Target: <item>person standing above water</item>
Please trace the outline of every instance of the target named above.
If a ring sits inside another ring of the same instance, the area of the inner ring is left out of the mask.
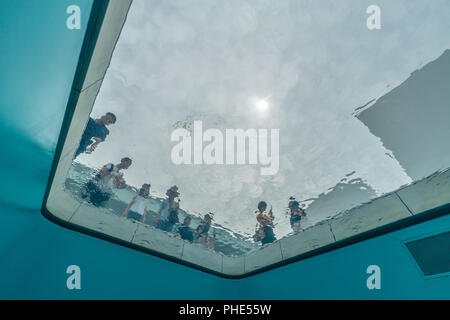
[[[196,234],[197,242],[202,245],[211,249],[215,248],[214,247],[214,238],[208,235],[211,228],[212,220],[212,215],[214,215],[210,212],[210,213],[206,214],[203,219],[199,226],[198,226],[196,230]]]
[[[273,242],[276,240],[273,230],[274,226],[273,222],[274,218],[273,213],[271,208],[269,213],[265,215],[265,211],[267,208],[267,202],[261,201],[258,205],[258,210],[254,213],[257,213],[257,220],[259,224],[259,229],[256,234],[258,235],[257,239],[260,240],[263,245]]]
[[[88,122],[84,131],[81,139],[80,144],[75,154],[74,159],[78,157],[82,153],[92,153],[99,144],[104,141],[109,134],[109,131],[106,126],[116,123],[116,116],[112,113],[108,112],[108,113],[98,119],[89,118]]]
[[[190,227],[191,222],[191,218],[190,216],[186,216],[183,223],[178,229],[178,237],[184,240],[188,241],[192,243],[194,239],[194,235],[193,231]]]
[[[143,184],[139,192],[140,193],[133,198],[124,211],[121,218],[126,218],[145,223],[147,214],[147,208],[149,204],[149,198],[150,184]]]
[[[83,198],[88,198],[89,202],[96,206],[101,206],[104,202],[108,201],[113,193],[114,188],[118,189],[122,189],[126,187],[125,179],[124,181],[123,177],[123,173],[119,170],[125,170],[129,168],[132,164],[132,160],[128,157],[121,159],[121,163],[115,165],[111,163],[103,166],[99,173],[91,180],[85,185],[85,189],[84,191]]]
[[[300,207],[300,205],[298,201],[296,201],[294,197],[290,197],[288,206],[290,213],[290,225],[294,232],[297,232],[301,230],[301,226],[300,221],[301,223],[302,218],[306,216],[306,213],[304,209]]]
[[[178,218],[179,198],[177,202],[176,199],[180,194],[178,191],[178,187],[175,185],[166,191],[166,195],[168,198],[163,201],[159,210],[155,221],[158,228],[168,232],[172,231],[174,225],[179,222]]]

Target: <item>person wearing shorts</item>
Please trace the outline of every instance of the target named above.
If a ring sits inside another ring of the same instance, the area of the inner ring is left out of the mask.
[[[138,195],[133,198],[124,211],[121,218],[134,220],[140,222],[145,223],[146,219],[147,211],[147,207],[149,203],[150,184],[144,184],[141,188]]]

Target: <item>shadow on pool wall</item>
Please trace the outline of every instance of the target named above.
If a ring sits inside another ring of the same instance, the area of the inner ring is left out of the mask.
[[[406,81],[356,114],[357,118],[364,123],[375,136],[379,137],[386,148],[390,150],[411,178],[415,181],[419,180],[437,171],[442,170],[450,166],[450,153],[446,144],[450,137],[450,109],[449,105],[450,97],[449,85],[450,81],[450,50],[446,50],[438,59],[429,63],[419,70],[414,71]]]

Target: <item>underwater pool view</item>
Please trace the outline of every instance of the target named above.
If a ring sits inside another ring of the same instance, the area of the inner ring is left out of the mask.
[[[317,230],[342,218],[350,211],[384,197],[402,203],[397,191],[450,167],[450,156],[439,138],[450,136],[448,124],[450,95],[447,89],[450,71],[450,40],[447,36],[449,3],[441,1],[434,3],[401,1],[381,4],[387,22],[382,29],[371,30],[364,24],[367,14],[364,4],[345,9],[332,1],[265,1],[252,3],[242,0],[231,3],[219,1],[185,3],[178,1],[153,2],[134,0],[102,82],[90,87],[90,100],[74,118],[77,130],[70,143],[78,146],[65,181],[65,190],[80,203],[88,205],[91,218],[95,216],[95,208],[104,209],[118,219],[107,222],[120,225],[124,218],[146,226],[146,233],[156,229],[228,256],[241,256],[256,251],[265,245],[312,229]],[[365,231],[414,214],[408,207],[385,217],[365,217],[344,226],[345,236]],[[388,12],[405,12],[421,21],[413,27],[391,17]],[[328,238],[325,242],[309,244],[307,250],[327,244]]]

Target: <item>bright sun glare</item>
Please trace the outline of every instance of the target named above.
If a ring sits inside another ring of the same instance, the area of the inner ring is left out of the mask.
[[[258,99],[256,103],[256,107],[261,113],[265,113],[267,112],[269,108],[269,104],[267,100],[262,99]]]

